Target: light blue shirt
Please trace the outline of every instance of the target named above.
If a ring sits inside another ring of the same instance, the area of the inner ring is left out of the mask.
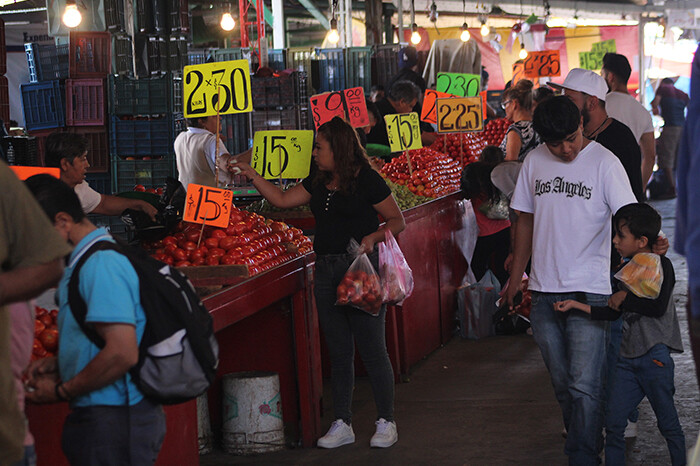
[[[146,319],[140,301],[139,280],[135,270],[126,257],[114,251],[97,251],[85,262],[80,271],[79,291],[88,307],[86,323],[115,323],[135,325],[139,343],[144,331]],[[83,370],[92,359],[99,353],[100,349],[87,338],[74,318],[68,303],[68,287],[75,265],[84,252],[96,242],[104,240],[114,241],[103,227],[86,235],[76,246],[71,255],[57,291],[57,296],[60,308],[58,316],[59,342],[58,360],[61,379],[65,381],[69,380]],[[82,407],[103,405],[116,406],[126,405],[127,400],[124,376],[113,383],[82,396],[77,397],[70,403],[74,407]],[[133,405],[143,400],[143,395],[132,381],[129,373],[125,375],[128,387],[128,403]]]

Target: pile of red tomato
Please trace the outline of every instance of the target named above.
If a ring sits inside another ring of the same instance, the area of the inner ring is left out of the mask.
[[[133,191],[138,192],[146,192],[159,195],[162,195],[164,191],[162,187],[154,188],[147,188],[143,185],[142,184],[138,184],[134,186]]]
[[[439,135],[436,141],[430,147],[430,149],[450,155],[455,161],[463,161],[463,165],[477,161],[484,147],[487,145],[485,140],[480,133],[448,133],[450,134]],[[461,150],[460,147],[460,138],[461,140]]]
[[[58,346],[58,334],[56,318],[59,310],[55,310],[48,311],[47,309],[37,306],[35,309],[35,325],[34,338],[31,361],[50,356],[55,356]]]
[[[503,140],[508,129],[512,123],[511,121],[504,118],[494,119],[489,121],[486,126],[483,132],[483,136],[485,139],[488,145],[500,145]]]
[[[302,230],[291,227],[282,222],[267,220],[258,214],[238,209],[232,205],[228,228],[205,226],[202,234],[202,225],[185,222],[180,223],[175,234],[154,242],[144,242],[141,246],[151,251],[151,255],[156,259],[177,267],[227,265],[247,265],[250,277],[311,251],[312,245],[310,239],[303,235]]]
[[[368,273],[362,270],[357,270],[353,271],[348,271],[337,288],[337,304],[354,306],[374,315],[378,314],[380,310],[382,302],[382,295],[379,276],[375,273]]]
[[[427,197],[436,198],[451,193],[460,189],[461,168],[459,162],[447,155],[428,148],[408,151],[413,171],[409,174],[408,164],[404,153],[382,167],[382,172],[393,182],[400,185],[405,185],[413,193]]]

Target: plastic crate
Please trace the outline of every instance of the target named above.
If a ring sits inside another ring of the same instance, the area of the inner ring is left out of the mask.
[[[111,38],[109,32],[92,32],[70,31],[70,44],[69,61],[70,69],[69,74],[71,78],[100,78],[110,74],[111,66]]]
[[[183,72],[184,66],[188,65],[187,42],[187,36],[183,34],[174,34],[169,37],[167,45],[168,65],[168,69],[173,72]]]
[[[134,72],[133,53],[133,47],[131,37],[125,34],[114,34],[112,37],[112,74],[133,76]]]
[[[248,60],[251,72],[257,68],[258,60],[257,56],[253,54],[249,48],[230,48],[226,49],[213,49],[210,54],[210,61],[217,62],[237,60],[245,59]]]
[[[174,163],[174,159],[142,160],[122,160],[121,158],[113,156],[111,161],[112,167],[112,191],[116,193],[132,191],[135,185],[141,184],[147,188],[156,188],[165,186],[167,177],[171,176],[175,177]]]
[[[157,119],[122,120],[113,115],[111,123],[110,153],[114,156],[127,157],[157,157],[170,155],[174,153],[173,144],[176,128],[176,120],[173,116]]]
[[[0,118],[3,122],[8,131],[10,127],[10,112],[9,93],[9,89],[8,78],[5,76],[0,76]]]
[[[0,75],[5,75],[7,71],[7,56],[5,34],[5,25],[4,21],[0,18]]]
[[[127,242],[131,240],[131,234],[127,225],[123,222],[119,216],[110,216],[94,214],[88,214],[87,217],[95,226],[102,228],[102,227],[107,228],[111,234]]]
[[[193,65],[207,63],[208,59],[208,54],[206,50],[202,49],[188,49],[187,54],[187,65]]]
[[[43,45],[35,43],[24,44],[30,78],[30,82],[33,83],[58,79],[66,79],[69,75],[69,44],[57,45]]]
[[[346,84],[347,88],[362,87],[366,93],[369,93],[372,85],[371,61],[372,53],[372,46],[365,47],[352,47],[345,49],[346,68]]]
[[[14,152],[14,165],[23,166],[39,166],[39,161],[36,137],[26,136],[7,136],[2,138],[2,146],[3,152],[6,156],[9,146],[12,145]]]
[[[296,108],[298,115],[297,117],[298,121],[298,129],[303,130],[315,129],[312,119],[312,115],[308,106],[304,105],[302,106],[297,106]]]
[[[390,80],[394,76],[398,73],[398,54],[402,46],[401,44],[387,44],[383,45],[374,45],[374,53],[372,67],[372,82],[385,86]]]
[[[253,133],[264,130],[293,130],[298,129],[298,120],[299,116],[297,108],[290,108],[288,109],[262,110],[256,110],[252,112],[252,125]]]
[[[37,155],[37,166],[46,166],[45,157],[45,142],[47,137],[51,134],[55,132],[60,132],[64,130],[60,128],[58,129],[34,130],[28,134],[36,139]]]
[[[182,112],[182,78],[175,78],[171,73],[158,77],[136,79],[130,77],[110,76],[109,81],[109,110],[112,115],[123,116],[134,116],[165,115]]]
[[[155,32],[153,8],[153,2],[150,0],[134,0],[134,7],[136,11],[135,20],[136,18],[136,30],[141,33],[150,34]]]
[[[111,175],[108,171],[103,173],[86,173],[86,180],[92,189],[96,191],[101,194],[112,195]]]
[[[318,93],[333,91],[339,91],[347,88],[346,83],[345,68],[345,49],[317,49],[316,54],[318,63],[319,81],[317,88]]]
[[[311,96],[314,92],[312,82],[312,59],[314,55],[314,49],[302,47],[293,47],[287,49],[287,68],[295,70],[306,73],[307,96]]]
[[[279,71],[287,69],[286,62],[286,49],[268,49],[268,66],[274,70]]]
[[[187,0],[168,0],[167,5],[167,16],[168,22],[167,26],[170,33],[187,33],[190,29],[189,8]]]
[[[249,148],[249,140],[251,136],[250,131],[250,116],[246,113],[221,115],[221,133],[226,147],[229,153],[234,155],[243,152]]]
[[[109,140],[107,126],[101,127],[72,127],[68,128],[68,132],[82,135],[87,139],[88,143],[87,159],[90,165],[87,171],[90,173],[103,173],[109,171],[110,160],[109,155]]]
[[[104,79],[68,79],[65,84],[66,88],[66,126],[105,126],[105,96]]]
[[[287,107],[295,104],[295,89],[294,78],[290,75],[277,77],[266,77],[262,78],[254,77],[251,78],[251,92],[253,103],[253,108],[258,109],[277,107]]]
[[[65,123],[65,86],[61,81],[57,80],[43,82],[24,84],[21,85],[22,101],[26,128],[29,130],[44,129],[62,127]]]
[[[152,35],[148,37],[147,46],[147,63],[148,73],[151,75],[157,75],[165,73],[169,70],[168,61],[168,43],[164,36],[156,35]]]
[[[105,22],[107,30],[113,33],[124,32],[126,29],[126,25],[124,9],[124,0],[104,0],[104,12]]]

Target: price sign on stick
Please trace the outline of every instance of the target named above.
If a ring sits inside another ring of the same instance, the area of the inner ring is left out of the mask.
[[[481,79],[480,75],[472,74],[449,73],[439,72],[437,75],[437,83],[436,87],[437,91],[446,93],[461,97],[468,96],[470,97],[477,96],[481,90]]]
[[[480,95],[482,107],[482,117],[484,120],[487,119],[487,91],[483,91],[478,95]]]
[[[480,97],[469,97],[445,99],[437,99],[438,133],[481,131],[483,128],[482,108],[482,98]]]
[[[512,86],[515,86],[520,80],[525,78],[524,73],[524,65],[521,61],[520,63],[514,63],[513,66],[512,82]]]
[[[433,124],[437,124],[436,105],[436,99],[441,98],[445,98],[456,97],[451,94],[430,89],[426,89],[425,93],[422,108],[421,116],[421,120]]]
[[[232,192],[228,190],[195,184],[189,184],[187,192],[183,220],[195,223],[205,224],[217,227],[225,228],[228,226],[230,214],[230,208],[232,204]]]
[[[267,179],[283,178],[288,179],[303,178],[309,175],[312,147],[313,149],[313,130],[291,130],[289,131],[259,131],[255,133],[251,162],[251,166],[262,176]]]
[[[560,55],[558,50],[547,50],[545,51],[530,52],[524,62],[524,76],[529,78],[560,76],[561,72]]]
[[[15,174],[20,180],[25,180],[30,177],[39,174],[48,174],[53,176],[56,178],[60,178],[60,169],[58,168],[45,167],[25,166],[17,166],[13,165],[9,167]]]
[[[421,134],[420,130],[418,114],[414,112],[409,113],[384,115],[391,151],[396,152],[407,150],[418,149],[422,148]]]
[[[184,112],[184,117],[201,117],[222,114],[229,114],[251,112],[253,109],[252,102],[249,64],[247,60],[233,60],[235,61],[220,62],[186,66],[184,70],[183,86]]]
[[[310,99],[311,109],[315,127],[316,129],[326,122],[337,116],[347,119],[354,128],[369,126],[369,122],[363,87],[357,87],[341,91],[337,91],[314,95]]]

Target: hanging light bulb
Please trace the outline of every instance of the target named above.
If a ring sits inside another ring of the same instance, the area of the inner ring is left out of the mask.
[[[334,17],[330,22],[330,29],[328,33],[327,38],[328,42],[334,45],[338,43],[340,39],[340,37],[338,31],[337,19]]]
[[[225,12],[222,16],[220,24],[221,28],[225,31],[230,31],[234,29],[235,25],[235,21],[230,12]]]
[[[480,30],[481,35],[484,37],[488,36],[490,32],[490,28],[486,25],[486,21],[484,20],[482,20],[482,22]]]
[[[65,9],[64,13],[62,17],[62,23],[69,28],[75,28],[80,24],[82,20],[82,16],[74,0],[67,0]]]
[[[524,43],[521,43],[521,49],[519,53],[519,58],[523,60],[527,58],[528,54],[528,53],[525,47]]]
[[[464,42],[466,42],[470,40],[470,34],[468,30],[468,26],[466,22],[462,24],[462,31],[460,37],[460,39]]]
[[[418,31],[418,27],[416,23],[413,23],[412,28],[411,43],[415,45],[418,45],[421,41],[421,37]]]

